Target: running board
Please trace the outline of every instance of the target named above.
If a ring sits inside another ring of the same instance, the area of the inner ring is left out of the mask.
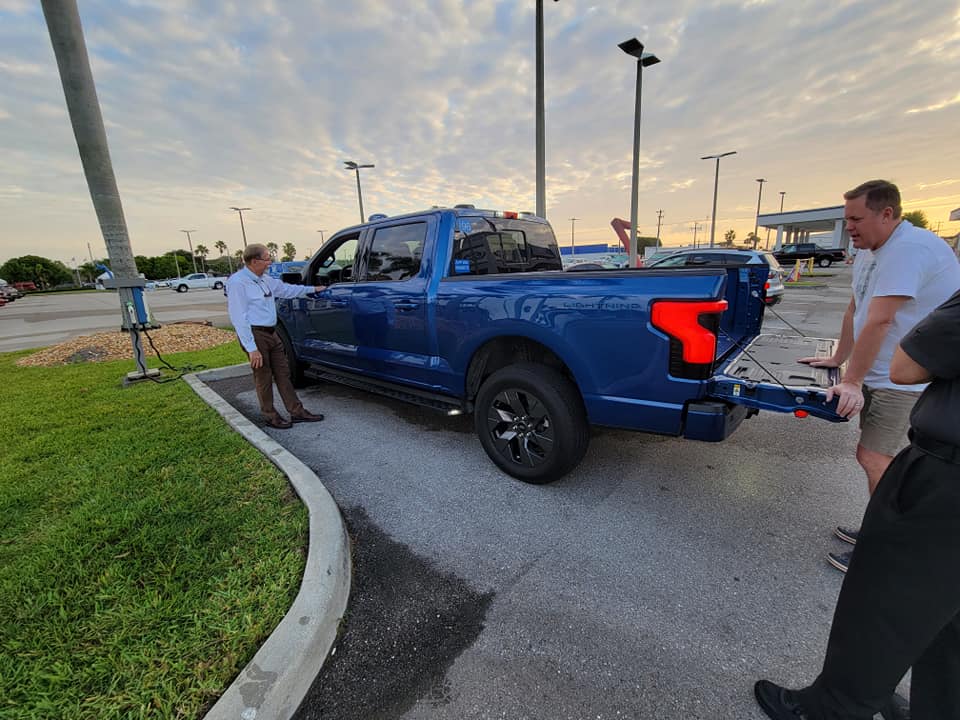
[[[309,378],[328,381],[375,393],[405,402],[418,405],[449,414],[460,414],[468,411],[459,400],[448,396],[416,389],[386,381],[371,378],[351,372],[324,367],[310,366],[304,370],[304,375]]]

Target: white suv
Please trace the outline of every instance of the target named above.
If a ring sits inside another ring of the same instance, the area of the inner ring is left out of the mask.
[[[645,263],[644,267],[658,269],[672,267],[735,266],[755,264],[765,264],[769,266],[768,278],[765,285],[766,292],[764,300],[767,305],[774,305],[780,302],[784,296],[783,270],[776,258],[769,251],[753,250],[740,250],[733,248],[718,248],[694,248],[680,249],[666,256],[653,259]]]

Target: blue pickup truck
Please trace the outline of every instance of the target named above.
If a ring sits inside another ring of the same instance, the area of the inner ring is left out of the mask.
[[[742,420],[764,409],[840,421],[822,390],[834,382],[836,371],[798,365],[797,356],[832,354],[835,341],[760,334],[767,265],[726,268],[606,270],[564,273],[555,237],[547,221],[527,214],[464,208],[438,209],[377,220],[346,229],[332,236],[299,273],[283,274],[284,281],[325,286],[323,291],[304,298],[278,301],[278,323],[297,385],[312,377],[339,382],[455,414],[473,413],[479,441],[493,462],[507,473],[525,482],[544,483],[561,477],[583,460],[593,424],[710,441],[724,440]]]

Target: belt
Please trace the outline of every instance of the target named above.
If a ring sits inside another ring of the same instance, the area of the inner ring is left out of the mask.
[[[960,465],[960,446],[940,441],[923,434],[912,428],[908,431],[908,436],[915,447],[928,454],[950,463]]]
[[[275,332],[275,326],[261,326],[251,325],[251,330],[257,330],[266,332],[271,333]]]

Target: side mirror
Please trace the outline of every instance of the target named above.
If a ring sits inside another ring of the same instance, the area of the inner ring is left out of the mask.
[[[288,284],[293,284],[298,285],[303,284],[303,279],[301,273],[297,272],[286,272],[281,274],[281,281]]]

